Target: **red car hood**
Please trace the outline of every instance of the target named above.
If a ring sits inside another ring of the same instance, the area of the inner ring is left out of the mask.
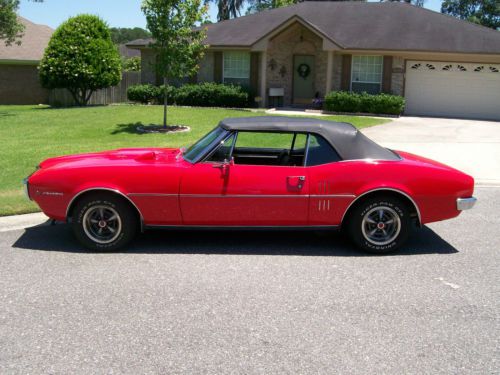
[[[130,148],[128,149],[121,149],[92,153],[77,154],[51,158],[45,160],[39,165],[43,169],[54,167],[60,167],[74,165],[82,165],[89,166],[94,165],[99,166],[113,164],[122,164],[128,161],[133,162],[149,162],[154,161],[171,162],[175,162],[180,152],[179,148]]]

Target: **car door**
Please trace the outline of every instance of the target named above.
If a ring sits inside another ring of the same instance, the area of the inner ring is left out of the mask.
[[[180,189],[180,204],[184,225],[255,226],[303,226],[308,224],[309,188],[307,170],[302,164],[294,165],[290,162],[294,146],[290,143],[298,138],[292,133],[287,137],[260,133],[251,135],[234,133],[224,141],[203,161],[197,163],[184,171]],[[282,154],[288,155],[286,159]]]

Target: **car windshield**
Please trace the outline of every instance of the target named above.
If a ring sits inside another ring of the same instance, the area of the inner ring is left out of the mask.
[[[206,149],[209,146],[221,136],[226,131],[220,127],[216,127],[211,131],[195,143],[188,148],[186,150],[183,154],[184,159],[192,163],[196,161]]]

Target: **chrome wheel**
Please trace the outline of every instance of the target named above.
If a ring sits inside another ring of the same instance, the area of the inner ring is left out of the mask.
[[[82,221],[84,232],[91,240],[101,244],[107,244],[116,240],[120,234],[122,229],[122,222],[119,214],[114,208],[104,205],[96,205],[88,209],[85,213]]]
[[[361,223],[362,233],[365,239],[371,243],[378,246],[386,245],[394,241],[398,236],[401,229],[401,221],[397,212],[392,208],[384,206],[380,206],[371,209],[364,215]]]

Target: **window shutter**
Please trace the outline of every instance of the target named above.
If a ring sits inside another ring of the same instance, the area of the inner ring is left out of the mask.
[[[391,56],[384,56],[383,61],[383,69],[382,88],[382,92],[385,93],[391,93],[392,68],[393,61],[393,57]]]
[[[220,52],[214,52],[214,73],[213,78],[214,76],[214,82],[218,83],[222,83],[223,81],[223,52],[218,51]]]
[[[351,75],[351,71],[352,55],[348,54],[346,54],[342,56],[342,71],[341,86],[341,90],[344,91],[350,91]]]
[[[250,62],[250,87],[254,94],[256,95],[258,92],[259,64],[259,53],[257,52],[253,52],[251,53]]]

